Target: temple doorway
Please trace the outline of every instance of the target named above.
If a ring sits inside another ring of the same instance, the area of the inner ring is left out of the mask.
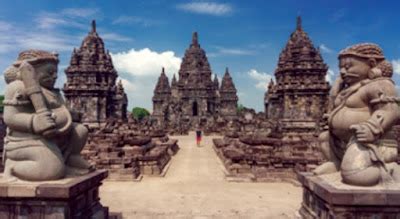
[[[198,105],[196,101],[194,103],[193,101],[192,110],[192,115],[194,116],[198,116]]]

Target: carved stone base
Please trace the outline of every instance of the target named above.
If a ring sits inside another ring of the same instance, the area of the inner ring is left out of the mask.
[[[400,218],[400,190],[397,184],[386,187],[380,185],[372,187],[363,187],[351,186],[343,184],[339,173],[325,175],[323,176],[315,176],[310,173],[299,173],[298,178],[303,188],[303,199],[302,206],[299,212],[302,218],[309,219],[354,218],[372,219],[373,218]]]
[[[18,181],[8,182],[0,176],[0,218],[61,218],[94,218],[105,219],[109,218],[108,207],[101,206],[99,195],[99,188],[103,179],[107,178],[108,172],[105,170],[99,170],[86,175],[73,178],[68,178],[56,181],[34,182]]]

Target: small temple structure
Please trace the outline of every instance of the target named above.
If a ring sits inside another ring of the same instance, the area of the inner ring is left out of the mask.
[[[276,120],[281,123],[283,132],[309,132],[315,129],[323,115],[327,111],[328,103],[328,97],[330,86],[326,79],[328,67],[324,62],[321,56],[319,49],[315,48],[307,34],[302,28],[301,17],[298,17],[296,30],[291,35],[286,45],[280,54],[278,64],[275,73],[276,82],[271,80],[268,86],[268,90],[265,94],[265,111],[267,119]]]
[[[318,134],[324,124],[320,121],[328,106],[328,97],[330,86],[325,78],[328,68],[324,62],[319,51],[314,46],[301,25],[301,18],[297,17],[297,28],[291,35],[287,44],[281,52],[275,73],[276,79],[275,83],[271,80],[265,95],[265,113],[257,113],[247,109],[239,115],[237,119],[223,127],[224,133],[224,139],[214,139],[214,148],[226,167],[229,176],[240,177],[248,177],[255,181],[296,180],[296,171],[308,171],[314,168],[323,160],[318,148]]]
[[[171,158],[179,149],[176,140],[169,139],[165,132],[149,122],[139,122],[133,119],[127,109],[128,101],[121,80],[117,84],[118,72],[114,69],[110,53],[104,49],[104,42],[96,31],[96,24],[93,20],[91,32],[84,39],[80,48],[73,51],[69,68],[65,70],[67,81],[64,86],[64,92],[69,108],[80,113],[82,122],[89,127],[89,137],[82,154],[91,164],[97,168],[109,170],[110,178],[121,180],[135,179],[142,175],[161,175]],[[160,87],[165,86],[160,83]]]
[[[70,64],[65,71],[67,79],[63,90],[69,107],[82,114],[82,123],[92,126],[98,126],[105,123],[107,119],[111,118],[127,120],[127,97],[125,93],[121,82],[116,84],[118,74],[113,65],[109,51],[105,50],[103,41],[96,31],[96,23],[92,20],[92,29],[83,41],[79,49],[74,49],[71,58]]]
[[[212,71],[205,52],[201,47],[198,40],[198,33],[194,32],[192,38],[192,42],[186,51],[182,61],[178,75],[179,75],[178,81],[174,75],[170,85],[167,77],[163,68],[154,90],[153,103],[153,110],[152,117],[165,127],[175,127],[182,130],[194,129],[198,126],[203,128],[208,124],[214,123],[209,119],[218,116],[226,118],[234,118],[237,114],[236,110],[238,98],[236,93],[236,89],[232,79],[227,68],[220,87],[217,75],[212,80]]]

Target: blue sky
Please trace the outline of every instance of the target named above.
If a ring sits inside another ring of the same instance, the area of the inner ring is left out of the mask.
[[[60,52],[60,62],[58,87],[65,82],[64,68],[68,65],[73,48],[78,47],[90,28],[90,21],[96,18],[98,32],[105,42],[105,47],[111,51],[115,65],[124,84],[129,98],[129,107],[140,106],[152,109],[151,96],[162,66],[166,67],[167,73],[170,77],[178,71],[180,60],[190,43],[192,31],[198,31],[201,46],[206,50],[213,72],[221,79],[225,67],[229,67],[232,76],[238,90],[240,103],[258,110],[263,110],[263,100],[266,82],[272,77],[280,51],[285,46],[290,34],[295,28],[297,15],[302,15],[303,28],[309,35],[316,47],[320,47],[324,60],[329,66],[331,80],[337,73],[337,55],[340,50],[349,45],[362,42],[373,42],[379,44],[383,49],[387,59],[393,63],[395,69],[394,80],[400,84],[400,20],[398,16],[399,3],[392,1],[384,3],[380,1],[299,1],[290,0],[270,1],[173,1],[169,0],[147,1],[108,1],[102,0],[46,1],[42,0],[32,1],[15,0],[11,1],[0,0],[0,66],[1,72],[15,60],[20,51],[30,48],[42,49]],[[4,91],[4,81],[0,81],[0,92]]]

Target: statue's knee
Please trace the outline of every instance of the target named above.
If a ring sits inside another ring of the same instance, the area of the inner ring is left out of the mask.
[[[77,137],[82,140],[86,140],[88,136],[88,130],[84,125],[80,124],[75,124],[74,129],[76,137]]]
[[[321,133],[320,134],[318,137],[319,142],[329,142],[330,135],[329,131],[325,131]]]
[[[36,163],[37,164],[33,167],[36,169],[39,180],[53,180],[61,178],[65,175],[65,166],[64,162],[62,158],[46,148],[43,148],[41,152],[42,155],[45,155],[35,161]]]
[[[380,171],[378,167],[374,165],[367,168],[366,169],[355,172],[351,172],[343,170],[342,171],[341,173],[342,177],[344,183],[359,186],[372,186],[378,184],[380,179]]]
[[[57,157],[52,158],[54,159],[44,159],[42,163],[41,161],[40,164],[38,168],[43,171],[39,171],[40,175],[42,176],[39,176],[45,180],[51,180],[58,179],[62,178],[65,174],[65,166],[64,162]]]

